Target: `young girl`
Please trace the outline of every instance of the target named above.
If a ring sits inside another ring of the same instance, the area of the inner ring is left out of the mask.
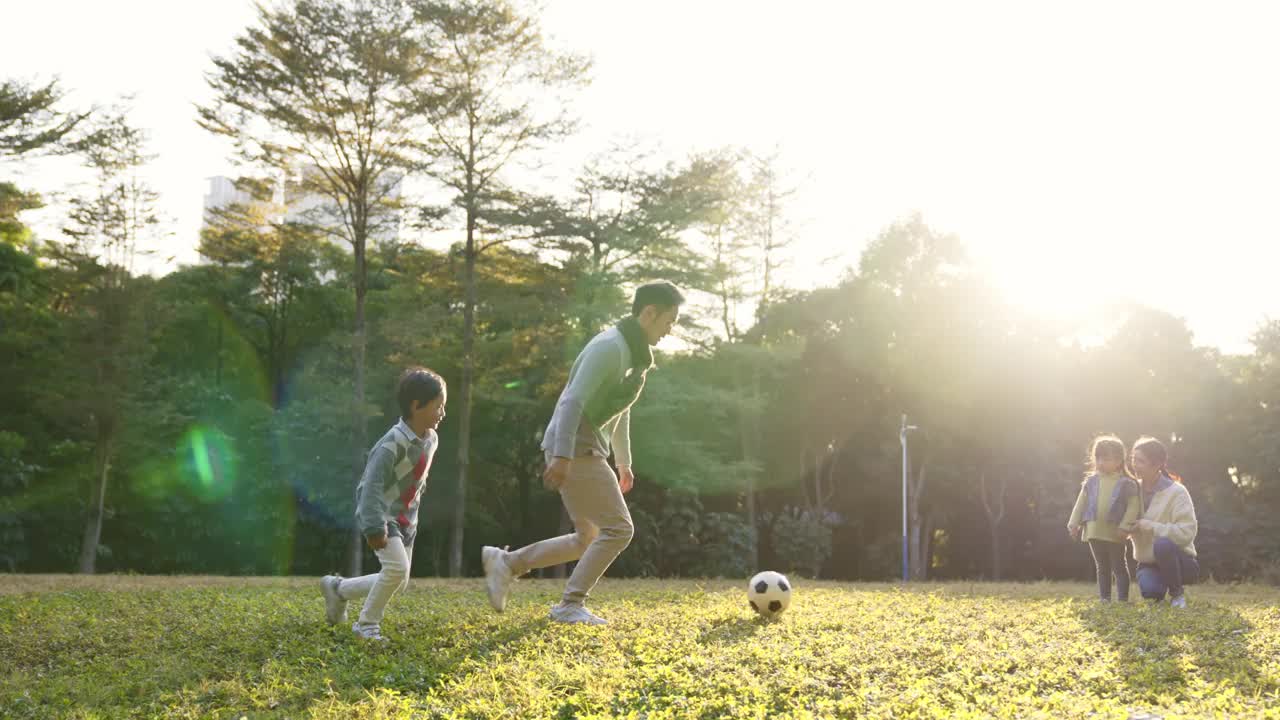
[[[1122,441],[1114,436],[1104,435],[1094,439],[1089,456],[1089,469],[1068,522],[1068,530],[1072,537],[1088,542],[1095,561],[1100,599],[1105,602],[1111,601],[1111,575],[1115,576],[1118,601],[1128,602],[1130,578],[1125,552],[1127,535],[1134,529],[1140,510],[1139,486],[1126,467],[1126,449]]]

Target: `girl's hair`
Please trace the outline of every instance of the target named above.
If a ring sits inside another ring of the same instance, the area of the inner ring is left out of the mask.
[[[1112,457],[1120,460],[1120,474],[1127,477],[1134,477],[1128,465],[1126,448],[1122,440],[1115,435],[1106,434],[1095,437],[1091,443],[1086,464],[1087,470],[1085,474],[1085,480],[1098,472],[1098,460],[1104,457]]]
[[[1178,483],[1183,483],[1182,478],[1169,470],[1167,466],[1168,454],[1166,446],[1154,437],[1145,436],[1138,439],[1133,446],[1134,452],[1141,451],[1145,457],[1158,467],[1160,471]]]
[[[412,401],[417,400],[420,408],[441,395],[446,385],[444,379],[436,372],[424,367],[409,367],[401,374],[397,389],[397,399],[402,418],[407,418],[411,415]]]

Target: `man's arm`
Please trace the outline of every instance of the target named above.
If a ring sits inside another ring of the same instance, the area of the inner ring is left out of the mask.
[[[629,433],[630,421],[630,407],[619,416],[618,421],[613,431],[611,442],[616,464],[620,468],[632,466],[632,459]]]
[[[573,378],[562,393],[553,416],[554,428],[554,446],[550,449],[555,457],[572,458],[577,431],[587,402],[608,378],[615,376],[621,360],[619,349],[613,342],[590,345],[586,348],[579,367]]]

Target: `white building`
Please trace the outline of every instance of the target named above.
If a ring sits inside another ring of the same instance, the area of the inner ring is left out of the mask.
[[[224,208],[233,204],[247,204],[252,200],[249,194],[236,188],[233,180],[224,176],[206,177],[206,190],[203,200],[204,213],[202,223],[202,229],[207,225],[210,211]]]
[[[277,183],[272,200],[274,204],[283,210],[283,216],[279,219],[284,222],[305,222],[335,230],[330,236],[334,241],[345,245],[345,235],[342,231],[343,219],[338,207],[331,198],[315,193],[299,193],[298,176]],[[207,226],[212,211],[223,209],[233,204],[250,204],[253,200],[250,194],[236,188],[234,179],[223,176],[214,176],[206,179],[208,184],[203,203],[202,229]],[[391,242],[399,240],[402,222],[399,211],[393,211],[375,221],[370,233],[370,243]],[[387,176],[387,198],[394,201],[400,199],[403,174],[395,173]]]

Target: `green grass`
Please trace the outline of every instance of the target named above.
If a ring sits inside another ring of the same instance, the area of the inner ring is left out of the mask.
[[[731,717],[1131,717],[1280,717],[1280,591],[1253,586],[1193,587],[1190,609],[1098,604],[1084,584],[894,586],[800,581],[792,607],[779,622],[759,622],[745,605],[744,581],[603,581],[591,606],[612,623],[602,628],[553,626],[545,616],[561,585],[550,581],[520,581],[505,615],[489,611],[479,581],[414,580],[409,591],[393,600],[383,627],[391,644],[380,648],[355,639],[348,627],[327,626],[316,579],[156,578],[55,578],[0,575],[0,717],[351,718],[355,717],[660,718]]]

